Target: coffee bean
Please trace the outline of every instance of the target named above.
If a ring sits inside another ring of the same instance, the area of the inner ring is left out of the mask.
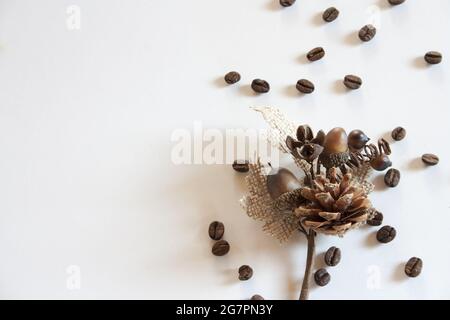
[[[396,141],[400,141],[403,140],[406,136],[406,130],[402,127],[398,127],[394,129],[391,134],[392,138]]]
[[[316,284],[320,286],[326,286],[330,281],[331,277],[327,270],[323,268],[321,268],[315,272],[314,277]]]
[[[419,276],[422,270],[423,264],[422,260],[420,258],[416,257],[413,257],[409,259],[405,266],[405,274],[410,277],[415,277]]]
[[[340,262],[341,258],[341,251],[339,248],[332,246],[334,247],[330,247],[325,254],[325,261],[326,265],[331,266],[335,266]]]
[[[260,79],[255,79],[254,81],[253,79],[251,86],[254,91],[258,93],[265,93],[269,92],[270,88],[270,86],[268,82],[264,80]]]
[[[353,75],[346,75],[344,79],[344,84],[348,89],[355,90],[360,88],[362,84],[362,80],[360,77]]]
[[[253,269],[249,266],[247,265],[243,265],[239,268],[238,273],[239,271],[239,277],[238,275],[239,280],[244,281],[249,280],[253,275]]]
[[[241,77],[239,73],[234,71],[230,71],[232,72],[227,73],[224,78],[225,82],[229,84],[234,84],[240,81],[241,79]]]
[[[442,59],[442,54],[436,51],[429,51],[431,52],[427,52],[424,57],[425,61],[430,64],[437,64],[441,63]]]
[[[252,296],[250,300],[266,300],[260,295],[256,294]]]
[[[397,186],[400,180],[400,177],[401,175],[399,170],[392,168],[386,172],[386,173],[384,177],[384,181],[387,186],[392,188]]]
[[[368,220],[367,221],[366,223],[371,226],[380,226],[382,224],[383,220],[383,214],[381,212],[377,211],[376,212],[372,219]]]
[[[284,7],[288,7],[293,5],[296,1],[297,0],[280,0],[280,5]]]
[[[371,40],[375,37],[376,33],[376,29],[373,25],[369,24],[361,28],[358,34],[358,35],[361,40],[362,41],[367,42]]]
[[[249,161],[245,160],[246,161],[239,160],[235,160],[232,165],[232,168],[236,171],[241,173],[245,173],[249,171]]]
[[[392,241],[396,236],[396,231],[393,227],[389,226],[383,226],[377,233],[376,237],[379,242],[384,243],[388,243]]]
[[[315,89],[315,88],[314,84],[310,81],[306,79],[301,79],[300,81],[299,79],[296,85],[297,90],[301,92],[302,93],[308,94],[312,93]]]
[[[388,0],[388,2],[392,5],[397,5],[401,4],[405,2],[405,0]]]
[[[439,157],[433,154],[424,154],[422,157],[422,161],[426,164],[432,166],[437,165],[439,162]]]
[[[325,53],[324,49],[321,47],[317,47],[311,50],[307,53],[307,59],[312,62],[315,61],[319,60],[324,57]]]
[[[229,251],[230,250],[230,246],[228,242],[224,240],[219,240],[213,245],[212,249],[212,253],[217,256],[222,256],[226,255]]]
[[[322,16],[323,20],[327,22],[331,22],[335,20],[338,16],[339,14],[339,10],[334,7],[329,7],[331,8],[326,9],[323,14]]]
[[[224,233],[224,225],[222,222],[214,221],[209,226],[209,230],[208,230],[210,238],[214,240],[219,240],[223,237]]]

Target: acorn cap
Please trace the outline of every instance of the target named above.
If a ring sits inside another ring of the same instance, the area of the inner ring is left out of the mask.
[[[339,167],[345,164],[350,160],[350,156],[349,152],[343,152],[341,153],[330,154],[326,154],[322,153],[319,157],[319,160],[324,167],[326,168]]]
[[[293,191],[302,187],[301,183],[295,176],[292,172],[285,168],[272,169],[272,170],[267,177],[267,185],[270,196],[275,200],[276,199],[285,193]]]

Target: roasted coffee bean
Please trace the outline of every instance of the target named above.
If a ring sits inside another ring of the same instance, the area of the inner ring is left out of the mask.
[[[297,0],[280,0],[280,5],[284,7],[288,7],[293,5],[296,1]]]
[[[392,5],[397,5],[401,4],[405,2],[405,0],[388,0],[388,2]]]
[[[321,268],[315,272],[314,277],[316,284],[320,286],[326,286],[330,281],[331,277],[327,270],[323,268]]]
[[[375,37],[376,33],[376,29],[373,25],[369,24],[361,28],[358,34],[358,35],[361,40],[362,41],[367,42],[371,40]]]
[[[260,79],[255,79],[254,81],[253,79],[251,86],[254,91],[258,93],[265,93],[269,92],[270,88],[270,86],[268,82],[264,80]]]
[[[355,90],[360,88],[362,84],[362,79],[359,77],[355,75],[346,75],[344,79],[344,84],[348,89]]]
[[[382,224],[383,220],[383,214],[381,212],[377,211],[376,212],[372,219],[367,220],[367,222],[366,223],[371,226],[380,226]]]
[[[430,64],[439,64],[442,60],[442,54],[436,51],[429,51],[431,52],[427,52],[424,57],[425,61]]]
[[[389,226],[384,226],[378,231],[376,237],[379,242],[384,243],[388,243],[392,241],[396,236],[396,231],[393,227]]]
[[[212,253],[217,256],[222,256],[226,255],[229,251],[230,250],[230,246],[228,242],[224,240],[219,240],[213,245],[212,249]]]
[[[250,300],[266,300],[260,295],[256,294],[252,296]]]
[[[249,171],[249,161],[245,160],[246,161],[239,160],[235,160],[232,165],[232,168],[236,171],[241,173],[245,173]]]
[[[378,140],[378,147],[380,151],[380,153],[385,153],[383,154],[390,155],[392,153],[389,142],[383,138],[382,138]]]
[[[423,264],[422,260],[420,258],[416,257],[413,257],[409,259],[405,266],[405,274],[409,277],[415,277],[419,276],[422,270]]]
[[[422,157],[422,161],[426,164],[432,166],[437,165],[439,162],[439,157],[433,154],[424,154]]]
[[[317,47],[311,50],[307,53],[307,59],[312,62],[315,61],[319,60],[324,57],[325,53],[324,49],[321,47]]]
[[[334,247],[330,247],[325,254],[325,261],[326,265],[331,266],[335,266],[340,262],[341,258],[341,251],[339,248],[332,246]]]
[[[232,72],[227,73],[224,78],[225,82],[229,84],[234,84],[240,81],[241,79],[241,77],[239,73],[234,71],[230,71]]]
[[[396,141],[400,141],[403,140],[406,136],[406,130],[402,127],[398,127],[394,129],[391,134],[392,138]]]
[[[331,8],[326,9],[323,14],[322,16],[323,20],[327,22],[331,22],[335,20],[338,16],[339,14],[339,10],[334,7],[329,7]]]
[[[306,79],[301,79],[300,81],[299,79],[296,85],[297,90],[301,92],[302,93],[308,94],[312,93],[315,89],[315,88],[314,84],[310,81]]]
[[[224,230],[224,225],[223,223],[218,221],[213,221],[209,226],[209,230],[208,230],[210,238],[214,240],[219,240],[223,237],[225,229]]]
[[[249,280],[253,275],[253,269],[249,266],[247,265],[243,265],[239,268],[238,273],[239,271],[239,277],[238,275],[239,280],[244,281]]]
[[[386,172],[386,173],[384,177],[384,181],[387,186],[392,188],[397,186],[400,180],[400,177],[401,175],[399,170],[392,168]]]

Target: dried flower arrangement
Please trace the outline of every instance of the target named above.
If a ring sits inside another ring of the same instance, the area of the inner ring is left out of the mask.
[[[261,113],[270,127],[269,142],[285,153],[289,153],[297,166],[304,174],[304,179],[298,179],[292,172],[285,168],[274,168],[262,164],[259,159],[249,165],[250,169],[246,181],[249,192],[240,202],[249,216],[265,223],[263,229],[282,242],[287,241],[294,232],[298,231],[305,235],[308,243],[306,267],[299,300],[308,300],[309,287],[315,246],[315,236],[319,234],[342,236],[348,231],[364,224],[374,218],[377,212],[368,197],[374,187],[368,179],[372,170],[383,171],[392,165],[388,156],[392,151],[387,141],[380,139],[377,145],[369,144],[369,138],[360,130],[354,130],[348,134],[341,128],[335,128],[326,133],[320,129],[315,135],[308,125],[296,126],[285,118],[277,109],[271,107],[253,108]]]

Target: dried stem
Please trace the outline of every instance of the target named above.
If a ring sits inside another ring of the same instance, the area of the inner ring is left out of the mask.
[[[299,231],[307,237],[308,235],[308,234],[303,224],[303,220],[299,222]]]
[[[317,170],[316,174],[319,175],[321,174],[321,164],[319,160],[317,160]]]
[[[304,276],[301,291],[299,300],[308,300],[309,292],[309,282],[311,274],[311,271],[313,267],[313,261],[315,249],[315,236],[316,234],[314,230],[310,229],[308,234],[307,237],[308,243],[307,254],[307,258]]]
[[[315,178],[314,165],[312,161],[310,163],[310,168],[311,180],[312,178],[311,183],[312,186],[312,180],[316,179]]]

